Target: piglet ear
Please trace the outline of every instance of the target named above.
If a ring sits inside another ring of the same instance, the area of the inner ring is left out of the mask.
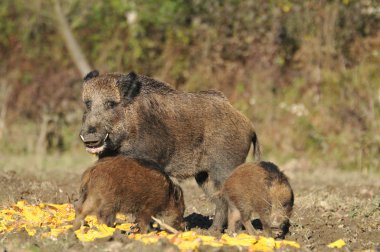
[[[87,81],[95,77],[99,76],[99,72],[96,70],[94,70],[90,72],[84,77],[84,81]]]
[[[142,84],[138,81],[138,77],[136,73],[132,72],[131,71],[128,75],[124,75],[120,77],[117,81],[117,84],[123,97],[126,102],[129,102],[140,93],[141,85]]]

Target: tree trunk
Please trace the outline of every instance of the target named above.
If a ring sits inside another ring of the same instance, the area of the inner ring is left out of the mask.
[[[9,85],[7,84],[5,80],[0,80],[0,124],[0,142],[4,134],[6,127],[5,123],[7,111],[8,106],[7,105],[8,100],[11,89]]]
[[[82,76],[84,76],[91,71],[91,68],[78,43],[73,34],[71,30],[67,20],[64,14],[60,5],[59,0],[54,0],[54,7],[56,15],[57,23],[57,27],[65,41],[66,45],[71,57]]]

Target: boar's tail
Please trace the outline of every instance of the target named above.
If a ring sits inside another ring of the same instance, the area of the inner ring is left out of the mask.
[[[260,145],[259,142],[256,132],[254,132],[252,137],[253,151],[255,161],[260,161],[261,157]]]

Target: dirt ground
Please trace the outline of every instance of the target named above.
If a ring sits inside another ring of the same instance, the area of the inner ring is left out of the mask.
[[[334,169],[322,168],[315,168],[310,165],[306,165],[300,160],[293,160],[282,167],[290,181],[295,193],[295,207],[291,221],[292,225],[286,239],[296,241],[301,245],[303,250],[326,250],[326,244],[341,238],[345,241],[349,250],[380,249],[380,176],[376,174],[366,174],[355,172],[346,172]],[[0,161],[0,186],[0,208],[6,207],[23,198],[31,203],[45,202],[58,203],[65,203],[76,197],[80,174],[86,167],[78,169],[43,170],[32,173],[30,169],[22,170],[3,165]],[[38,240],[23,233],[21,234],[8,234],[0,236],[0,248],[4,251],[48,251],[55,250],[80,251],[97,249],[103,251],[135,250],[144,251],[177,251],[176,247],[165,241],[152,245],[144,245],[140,242],[117,238],[98,241],[91,243],[83,243],[78,241],[73,234],[68,234],[55,240]],[[185,196],[186,210],[185,214],[189,227],[203,234],[210,234],[206,229],[211,223],[214,207],[192,179],[181,182]],[[199,249],[206,251],[239,251],[239,249],[231,247],[221,249],[208,247]],[[260,228],[259,220],[253,220],[254,227]]]

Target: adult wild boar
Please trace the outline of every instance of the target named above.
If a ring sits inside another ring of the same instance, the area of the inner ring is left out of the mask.
[[[194,93],[184,92],[176,90],[167,84],[148,77],[131,72],[128,74],[112,73],[100,75],[97,71],[92,71],[84,79],[82,98],[85,105],[85,109],[80,135],[88,152],[99,155],[100,158],[113,155],[122,154],[132,158],[145,159],[159,164],[168,175],[181,179],[195,177],[197,182],[216,205],[216,210],[212,228],[220,230],[226,221],[227,209],[227,203],[220,197],[216,196],[224,181],[235,167],[244,162],[252,142],[255,155],[259,157],[259,147],[254,127],[246,117],[233,108],[224,95],[217,91],[205,91]]]

